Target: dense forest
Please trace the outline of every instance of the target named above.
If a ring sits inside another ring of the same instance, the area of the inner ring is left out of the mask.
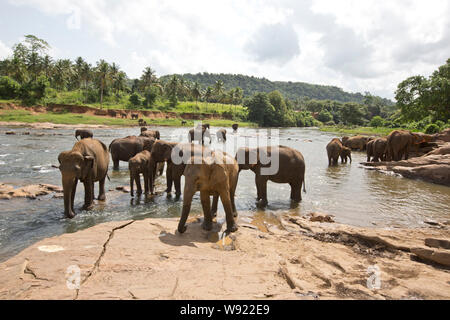
[[[203,73],[175,75],[190,82],[196,82],[205,87],[213,87],[219,81],[223,82],[226,90],[238,87],[242,88],[244,97],[250,97],[257,93],[262,92],[271,93],[269,92],[278,91],[287,98],[293,101],[313,99],[320,100],[333,100],[341,102],[354,102],[361,103],[365,100],[365,95],[358,93],[348,93],[337,87],[331,86],[316,85],[302,82],[293,82],[271,81],[264,78],[259,78],[252,76],[229,74],[214,74],[205,72]],[[392,105],[395,103],[387,99],[382,99],[383,104]],[[161,77],[162,81],[170,79],[173,75]]]
[[[157,77],[155,72],[150,66],[144,69],[139,79],[130,79],[118,64],[100,60],[93,66],[80,56],[73,61],[66,59],[55,60],[48,55],[50,45],[44,40],[28,34],[24,41],[15,45],[11,56],[0,61],[0,100],[17,100],[26,105],[55,103],[76,104],[90,104],[102,108],[106,106],[130,109],[152,109],[164,111],[179,110],[197,112],[227,113],[227,117],[237,121],[250,121],[266,127],[311,126],[363,126],[397,128],[406,128],[412,130],[423,130],[431,133],[450,127],[450,59],[429,77],[415,76],[407,79],[400,83],[396,92],[397,105],[390,101],[367,93],[363,95],[347,93],[336,87],[319,86],[302,83],[278,82],[239,75],[211,74],[207,73],[181,76],[176,75]]]

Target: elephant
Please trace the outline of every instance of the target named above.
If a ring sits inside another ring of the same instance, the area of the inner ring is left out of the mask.
[[[210,139],[210,144],[211,142],[211,137],[210,132],[208,128],[204,126],[200,127],[198,127],[189,131],[188,138],[190,143],[192,143],[194,141],[199,141],[200,144],[200,141],[203,146],[205,137]]]
[[[89,130],[79,129],[77,131],[76,129],[75,136],[77,140],[79,140],[78,137],[81,137],[81,139],[92,138],[93,138],[93,132]]]
[[[133,157],[144,150],[150,151],[155,141],[153,138],[143,137],[130,136],[113,140],[109,146],[109,150],[113,161],[113,170],[119,170],[119,161],[125,161],[127,162]]]
[[[122,119],[126,119],[127,118],[127,114],[125,113],[121,113],[121,117]]]
[[[291,193],[290,198],[295,202],[302,202],[301,190],[303,184],[303,191],[306,192],[305,184],[305,161],[303,155],[297,150],[285,146],[269,147],[251,148],[240,148],[236,155],[239,167],[239,171],[246,170],[252,170],[255,174],[255,181],[257,189],[257,199],[263,207],[268,204],[267,195],[267,183],[269,180],[276,183],[288,183],[291,187]],[[279,166],[277,172],[272,174],[264,172],[270,168],[272,164],[277,165],[271,161],[273,156],[278,156]]]
[[[354,136],[345,141],[343,144],[346,147],[348,147],[353,150],[365,151],[366,149],[367,143],[372,140],[374,139],[372,138],[360,136]]]
[[[140,174],[143,174],[145,191],[145,194],[149,194],[150,176],[149,174],[151,153],[145,150],[132,157],[129,161],[130,183],[131,197],[134,197],[134,183],[136,183],[138,196],[142,194],[142,190],[140,180]]]
[[[141,128],[141,135],[139,136],[143,137],[152,138],[156,140],[160,140],[160,132],[157,130],[149,130],[146,128]]]
[[[187,121],[183,120],[181,122],[182,127],[183,126],[187,125]]]
[[[394,130],[387,138],[387,160],[400,161],[403,157],[408,160],[410,149],[415,145],[417,145],[427,141],[426,137],[423,135],[404,130]]]
[[[238,131],[239,125],[237,124],[233,124],[232,127],[233,131],[236,132]]]
[[[387,138],[379,138],[373,141],[373,162],[386,161],[387,145]]]
[[[185,159],[186,158],[185,153],[191,156],[198,155],[202,155],[205,147],[199,145],[187,144],[182,144],[175,142],[169,142],[161,140],[157,140],[153,145],[151,153],[150,169],[150,173],[152,177],[151,182],[154,182],[154,178],[157,168],[157,164],[163,162],[167,162],[166,178],[167,186],[166,191],[169,195],[172,191],[172,186],[174,183],[177,198],[181,195],[181,180],[185,167],[186,163],[183,162],[179,163],[174,163],[172,160],[172,153],[177,154]],[[154,187],[153,183],[150,186],[152,195],[154,191]]]
[[[341,151],[342,153],[343,146],[341,142],[338,138],[335,138],[328,144],[326,148],[328,157],[329,166],[336,165],[338,164],[339,157],[341,156]]]
[[[347,136],[345,136],[341,138],[342,145],[346,145],[344,144],[351,138]]]
[[[73,147],[71,151],[66,151],[59,154],[58,159],[60,164],[59,169],[62,175],[62,181],[64,197],[64,206],[65,216],[71,219],[75,217],[74,208],[74,201],[78,180],[84,183],[85,197],[83,209],[88,209],[92,206],[94,198],[94,183],[99,181],[99,193],[98,200],[103,201],[106,199],[105,192],[105,180],[107,176],[109,161],[109,153],[107,148],[101,141],[90,138],[86,138],[76,143]]]
[[[132,121],[133,120],[138,120],[139,116],[138,114],[131,114]]]
[[[227,131],[225,129],[222,129],[218,130],[216,134],[218,142],[219,141],[226,142],[227,138],[226,137]]]
[[[213,204],[216,208],[219,196],[225,210],[227,226],[226,233],[236,232],[238,228],[235,222],[234,218],[237,214],[234,199],[239,173],[239,167],[235,159],[223,152],[216,151],[207,156],[193,156],[191,163],[187,164],[184,171],[185,179],[184,195],[182,212],[177,231],[181,234],[186,231],[186,223],[191,207],[193,197],[196,192],[200,190],[200,196],[203,209],[204,218],[203,229],[208,231],[212,230],[212,221],[214,213],[211,209],[210,196],[214,197]]]
[[[113,110],[108,110],[109,117],[110,116],[116,118],[117,116],[117,112]]]
[[[367,158],[367,162],[371,162],[371,160],[374,156],[374,152],[373,147],[375,140],[373,140],[368,142],[366,148]]]
[[[343,146],[340,155],[341,159],[341,163],[347,163],[348,161],[348,159],[350,159],[350,163],[352,163],[351,150],[352,149]]]

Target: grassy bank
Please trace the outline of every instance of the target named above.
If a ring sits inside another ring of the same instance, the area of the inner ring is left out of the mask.
[[[25,110],[0,110],[0,121],[9,122],[38,123],[47,122],[57,124],[68,124],[72,125],[81,124],[99,125],[120,126],[136,126],[137,124],[136,120],[115,118],[82,114],[66,113],[55,113],[51,112],[43,113],[35,113]],[[143,118],[151,126],[181,126],[182,118],[172,119],[167,119],[163,118],[159,119],[155,119]],[[231,127],[233,123],[237,123],[242,127],[255,127],[255,124],[247,122],[238,122],[230,120],[208,120],[207,122],[213,126],[222,127]],[[192,126],[195,121],[187,121],[187,126]]]
[[[403,130],[405,129],[396,128],[376,127],[378,128],[370,127],[357,127],[353,128],[345,127],[329,126],[325,126],[320,128],[321,131],[328,132],[333,132],[338,133],[344,135],[360,135],[381,136],[385,136],[389,135],[392,131],[397,130]]]

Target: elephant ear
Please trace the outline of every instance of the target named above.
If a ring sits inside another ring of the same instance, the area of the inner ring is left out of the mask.
[[[95,177],[97,176],[97,170],[96,161],[95,157],[91,156],[87,155],[89,156],[84,156],[84,159],[85,167],[87,170],[87,171],[92,173],[94,178]]]

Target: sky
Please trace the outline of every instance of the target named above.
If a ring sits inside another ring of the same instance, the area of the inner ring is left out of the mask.
[[[446,0],[276,0],[228,0],[155,1],[151,0],[0,0],[0,59],[6,58],[14,45],[22,40],[24,35],[32,34],[47,41],[52,47],[50,53],[54,58],[74,58],[81,56],[93,64],[100,59],[115,62],[132,78],[139,77],[145,67],[151,66],[159,76],[174,73],[196,73],[200,72],[241,74],[263,77],[273,81],[289,81],[338,86],[349,92],[367,92],[393,99],[398,84],[408,77],[419,74],[428,76],[450,57],[450,1]]]

